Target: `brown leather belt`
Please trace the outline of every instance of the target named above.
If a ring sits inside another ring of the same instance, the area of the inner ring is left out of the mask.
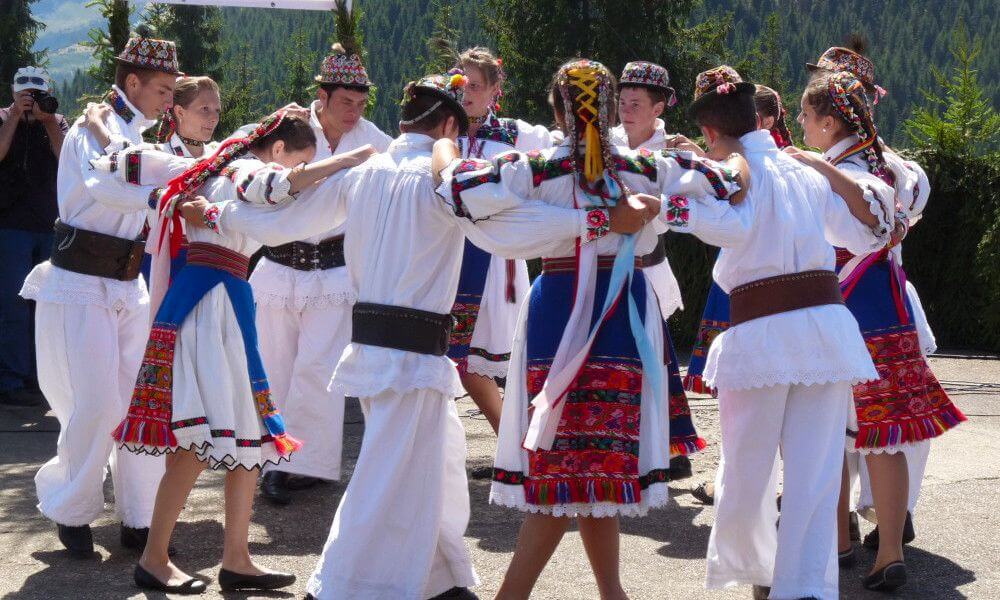
[[[441,314],[405,307],[359,302],[354,305],[352,323],[352,342],[373,346],[389,348],[422,354],[441,356],[446,355],[454,320],[450,314]]]
[[[145,238],[131,240],[73,227],[56,220],[54,227],[54,237],[52,253],[50,257],[51,264],[66,270],[78,273],[123,281],[135,280],[139,275],[145,244]]]
[[[661,264],[666,261],[666,256],[664,235],[658,236],[656,245],[652,252],[641,257],[642,265],[643,268],[647,268]]]
[[[755,319],[814,306],[844,303],[837,276],[834,272],[825,270],[814,270],[761,279],[745,284],[730,291],[730,327]]]

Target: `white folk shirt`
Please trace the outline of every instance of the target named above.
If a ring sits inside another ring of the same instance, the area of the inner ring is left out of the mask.
[[[673,230],[691,232],[707,243],[721,247],[713,272],[714,279],[726,293],[741,285],[763,278],[811,270],[835,270],[835,255],[832,244],[863,254],[885,246],[891,225],[883,220],[873,229],[854,218],[843,199],[833,192],[826,178],[777,149],[768,131],[758,130],[740,138],[751,170],[751,187],[743,202],[737,206],[693,199],[686,212],[665,199],[664,210]],[[755,319],[730,328],[715,339],[709,351],[705,372],[707,383],[720,389],[745,389],[783,384],[815,384],[842,381],[858,382],[878,378],[853,316],[844,305],[824,305]],[[864,182],[862,188],[874,215],[892,214],[890,200],[875,182]]]
[[[655,123],[654,132],[650,138],[637,145],[634,149],[642,148],[652,151],[662,150],[667,148],[668,139],[673,139],[671,135],[666,133],[665,128],[665,122],[660,118],[656,118]],[[621,146],[630,147],[628,136],[623,125],[619,125],[611,129],[611,140],[613,144]]]
[[[387,152],[373,157],[360,166],[327,179],[315,189],[303,193],[296,204],[311,206],[293,216],[281,214],[282,222],[303,221],[305,226],[323,227],[347,217],[346,260],[352,283],[356,286],[359,301],[419,309],[448,315],[455,300],[465,237],[486,250],[517,259],[551,254],[587,232],[586,211],[556,208],[540,202],[509,203],[490,211],[489,219],[474,222],[457,214],[451,205],[436,194],[430,169],[433,138],[418,133],[404,133],[391,144]],[[401,394],[428,388],[447,395],[458,393],[462,388],[453,363],[447,358],[353,343],[344,351],[331,384],[347,396],[371,397],[388,390]],[[276,216],[231,202],[226,205],[221,218],[222,227],[247,227],[249,222],[259,220],[261,230]],[[287,206],[273,208],[274,213],[288,212]]]
[[[305,308],[319,308],[353,303],[357,297],[345,269],[339,268],[311,271],[302,271],[270,261],[265,257],[259,261],[250,278],[256,300],[258,304],[301,311]],[[342,136],[336,148],[331,148],[324,133],[317,114],[318,100],[310,105],[310,124],[317,138],[317,148],[314,162],[370,144],[379,152],[385,152],[392,139],[371,122],[363,118],[349,131]],[[332,237],[346,233],[343,222],[328,223],[329,228],[303,240],[308,243],[316,244]]]
[[[149,194],[154,188],[124,185],[111,174],[92,169],[90,162],[104,155],[105,149],[83,125],[81,116],[66,134],[59,160],[57,186],[59,220],[70,226],[127,239],[134,239],[139,236],[146,220]],[[121,281],[72,272],[56,267],[47,260],[35,267],[26,279],[21,293],[26,299],[61,304],[89,304],[118,309],[137,306],[149,302],[146,287],[141,280]],[[122,91],[113,87],[134,115],[129,123],[113,112],[105,124],[115,140],[123,138],[134,144],[142,143],[142,133],[156,122],[147,118],[130,102]]]
[[[683,308],[683,302],[679,285],[669,263],[669,257],[666,257],[662,263],[643,269],[656,294],[662,315],[665,321],[676,311]],[[665,122],[658,117],[655,121],[654,131],[651,137],[638,145],[635,149],[639,148],[651,151],[657,151],[667,149],[667,141],[673,137],[665,132]],[[613,144],[630,147],[628,137],[623,125],[619,125],[611,129],[611,140]]]

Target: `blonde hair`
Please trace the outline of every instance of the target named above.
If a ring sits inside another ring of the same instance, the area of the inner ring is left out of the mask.
[[[186,76],[178,78],[175,84],[173,96],[173,103],[186,108],[194,101],[201,92],[210,90],[218,94],[220,93],[219,85],[211,78],[207,76],[196,76],[190,77]]]
[[[471,66],[480,70],[490,85],[502,83],[503,77],[502,65],[498,58],[488,48],[477,46],[464,51],[459,55],[457,63],[461,68],[466,69]]]

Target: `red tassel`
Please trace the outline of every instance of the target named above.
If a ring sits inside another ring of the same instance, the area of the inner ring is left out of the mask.
[[[274,443],[276,448],[282,456],[288,456],[293,452],[298,450],[302,447],[303,443],[295,438],[287,434],[282,434],[274,437]]]

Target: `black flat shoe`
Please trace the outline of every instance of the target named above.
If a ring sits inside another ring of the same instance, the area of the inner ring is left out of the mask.
[[[143,551],[147,543],[149,532],[149,528],[133,528],[121,524],[120,543],[124,548],[137,551]],[[176,555],[176,548],[171,544],[168,548],[168,556],[172,557]]]
[[[474,468],[470,472],[470,478],[474,480],[483,480],[488,481],[493,479],[493,465],[488,466],[482,466]]]
[[[911,513],[907,512],[903,530],[902,540],[902,544],[906,545],[915,540],[915,530],[913,525]],[[863,544],[868,549],[877,550],[879,546],[879,531],[877,525],[864,539]]]
[[[853,545],[848,549],[842,552],[838,552],[838,558],[839,568],[844,569],[848,569],[854,567],[856,563],[856,551]]]
[[[688,456],[683,455],[679,455],[670,459],[669,464],[669,479],[672,481],[686,479],[692,477],[693,474],[691,462]]]
[[[58,538],[70,555],[75,558],[91,558],[94,554],[94,549],[92,533],[91,529],[89,525],[79,526],[68,526],[57,524],[58,532]]]
[[[770,587],[768,586],[753,585],[752,594],[752,598],[755,600],[767,600],[770,593]]]
[[[714,505],[714,484],[706,482],[698,485],[694,488],[692,488],[691,493],[694,498],[706,505]],[[712,489],[709,489],[710,485]]]
[[[206,583],[199,579],[191,578],[178,585],[167,585],[157,579],[154,575],[150,573],[141,566],[137,564],[134,571],[134,582],[139,588],[166,592],[181,595],[198,595],[204,593],[207,588]]]
[[[907,574],[905,565],[901,560],[890,564],[863,579],[863,587],[869,590],[884,592],[891,592],[899,588],[905,584],[907,580]]]
[[[284,489],[292,491],[298,491],[306,489],[325,483],[326,480],[316,477],[292,474],[289,474],[284,484]]]
[[[849,537],[852,542],[856,542],[861,541],[858,513],[852,511],[849,515]]]
[[[289,492],[285,485],[288,479],[288,473],[280,471],[269,471],[262,476],[260,485],[261,489],[261,493],[264,498],[273,504],[281,506],[288,505],[291,501],[291,497]]]
[[[480,598],[466,587],[454,587],[430,599],[431,600],[477,600]]]
[[[270,573],[259,575],[246,575],[220,568],[218,582],[223,591],[244,590],[274,590],[286,587],[293,584],[296,580],[296,575],[288,573]]]

